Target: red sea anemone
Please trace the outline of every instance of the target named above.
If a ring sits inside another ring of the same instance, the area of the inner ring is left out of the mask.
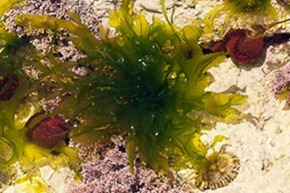
[[[251,32],[249,30],[239,29],[230,29],[225,36],[224,40],[224,44],[227,51],[230,57],[235,60],[244,63],[250,63],[255,61],[260,57],[262,56],[264,49],[264,37],[250,37],[246,34],[248,34]]]
[[[55,147],[60,141],[65,140],[68,138],[68,128],[67,124],[65,120],[59,116],[53,116],[55,117],[50,117],[43,120],[37,124],[31,129],[28,131],[27,135],[29,139],[38,145],[44,148],[48,148],[49,149]]]

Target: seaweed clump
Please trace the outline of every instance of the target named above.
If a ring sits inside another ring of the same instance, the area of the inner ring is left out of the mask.
[[[233,0],[223,0],[230,6],[232,6],[232,9],[237,11],[240,12],[249,12],[260,13],[264,11],[269,8],[270,4],[271,1],[269,0]]]
[[[259,21],[259,22],[263,22],[272,21],[277,19],[278,13],[276,9],[271,5],[271,0],[224,0],[222,5],[216,7],[207,13],[205,17],[201,22],[202,25],[204,25],[204,29],[203,29],[206,34],[211,33],[214,31],[215,24],[215,20],[218,15],[224,14],[225,16],[223,24],[218,30],[222,32],[227,28],[233,23],[236,23],[242,18],[239,23],[246,24]]]
[[[5,22],[1,19],[0,26],[0,56],[1,60],[0,64],[1,68],[0,75],[0,170],[10,176],[10,170],[16,162],[19,162],[20,168],[25,174],[20,178],[18,177],[17,182],[22,183],[23,179],[30,179],[37,172],[35,168],[48,164],[56,169],[60,167],[69,165],[73,169],[77,170],[78,165],[80,161],[77,156],[77,152],[75,148],[69,148],[65,140],[59,140],[52,146],[37,145],[34,141],[29,138],[27,134],[37,123],[40,124],[46,119],[55,116],[55,114],[46,112],[41,103],[44,98],[49,97],[49,94],[39,81],[33,79],[26,74],[22,67],[39,63],[42,57],[40,53],[30,44],[26,37],[19,38],[13,32],[6,30]],[[3,0],[0,7],[0,19],[6,11],[22,1],[18,0],[9,1]],[[43,139],[51,141],[48,136],[44,135]],[[1,180],[1,188],[7,183]],[[54,123],[46,128],[53,128]],[[58,156],[53,155],[56,151]]]
[[[33,113],[23,112],[27,121],[20,123],[16,130],[7,120],[7,116],[3,114],[3,136],[8,136],[4,139],[14,143],[5,142],[9,147],[15,144],[20,151],[18,159],[26,152],[39,152],[31,158],[57,153],[65,153],[75,165],[79,160],[74,157],[74,150],[67,147],[66,140],[71,139],[82,144],[92,143],[97,140],[107,140],[114,134],[120,135],[126,140],[126,149],[132,169],[137,156],[156,171],[161,171],[167,174],[173,169],[178,170],[190,167],[198,170],[211,162],[208,154],[209,150],[213,150],[217,143],[227,139],[223,136],[216,136],[212,144],[206,144],[201,141],[202,130],[214,128],[216,122],[236,123],[245,116],[232,106],[245,103],[247,97],[237,94],[218,93],[205,90],[212,80],[212,76],[208,71],[211,67],[219,65],[226,57],[223,53],[203,54],[202,49],[198,44],[198,40],[201,34],[201,30],[192,25],[181,28],[169,23],[154,18],[152,23],[147,22],[144,15],[133,13],[133,1],[125,0],[118,11],[113,11],[110,15],[110,25],[116,29],[116,35],[109,37],[110,31],[102,27],[98,38],[83,24],[77,13],[69,13],[70,21],[47,15],[29,15],[25,14],[17,16],[16,23],[28,29],[44,29],[53,35],[59,30],[67,30],[71,35],[65,38],[73,43],[76,48],[83,53],[83,57],[77,61],[61,61],[53,55],[53,45],[47,48],[46,53],[42,54],[32,47],[25,39],[15,39],[23,42],[23,46],[17,46],[18,56],[12,59],[18,63],[19,69],[11,72],[19,72],[20,81],[14,81],[14,76],[3,75],[1,90],[4,94],[4,98],[10,102],[15,98],[21,106],[25,97],[29,102],[23,104],[33,104]],[[43,113],[43,109],[37,105],[38,101],[52,99],[59,96],[60,100],[57,108],[51,112]],[[31,66],[39,72],[39,80],[33,80],[25,75],[20,67]],[[86,71],[85,75],[75,74],[71,69],[78,66]],[[2,151],[1,156],[6,155],[4,165],[8,165],[7,161],[12,159],[12,155],[6,154]],[[16,88],[23,98],[17,97]],[[9,86],[6,82],[6,78],[10,81]],[[9,108],[4,103],[2,108]],[[16,115],[15,111],[10,114]],[[15,121],[12,116],[11,122]],[[18,119],[23,118],[17,115]]]

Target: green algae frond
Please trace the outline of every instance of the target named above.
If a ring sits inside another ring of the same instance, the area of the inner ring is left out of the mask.
[[[77,170],[77,166],[80,162],[77,156],[77,152],[75,148],[69,148],[65,142],[59,143],[56,147],[48,149],[40,147],[27,138],[27,132],[33,125],[35,121],[40,121],[47,117],[53,116],[53,113],[44,113],[44,109],[39,102],[45,98],[49,98],[49,95],[41,85],[39,81],[32,80],[23,70],[23,66],[33,65],[37,67],[41,66],[40,61],[43,56],[29,43],[25,37],[20,38],[12,32],[5,30],[5,23],[1,20],[0,27],[0,69],[0,133],[0,169],[7,170],[18,161],[23,172],[31,172],[31,177],[34,172],[31,168],[38,168],[44,165],[52,165],[55,169],[69,165],[73,169]],[[4,0],[0,2],[0,17],[17,3],[22,2],[19,0],[8,1]],[[55,157],[56,151],[61,161]],[[45,73],[44,69],[40,69]],[[42,116],[35,116],[39,114]]]
[[[201,32],[196,26],[189,26],[180,28],[172,24],[154,18],[152,24],[145,20],[145,16],[132,12],[133,2],[126,0],[118,11],[113,11],[110,15],[110,25],[116,29],[115,37],[109,37],[109,30],[100,26],[100,36],[96,39],[85,25],[81,23],[79,18],[75,13],[70,13],[72,22],[49,16],[20,15],[17,19],[17,23],[27,28],[48,29],[55,31],[62,29],[68,30],[72,35],[68,40],[72,41],[77,49],[84,53],[85,57],[77,62],[88,70],[87,76],[79,77],[68,72],[72,64],[60,64],[57,59],[49,58],[54,65],[50,70],[53,74],[42,74],[55,82],[55,86],[61,88],[56,94],[66,95],[56,112],[78,122],[77,127],[70,130],[70,138],[81,143],[88,143],[97,140],[107,139],[114,134],[122,135],[125,139],[128,156],[132,167],[136,156],[157,171],[169,172],[171,167],[178,169],[189,167],[198,167],[206,157],[208,149],[212,148],[217,142],[227,139],[223,137],[217,137],[214,144],[204,144],[200,139],[203,129],[211,129],[217,121],[233,122],[237,120],[231,120],[232,114],[242,118],[242,114],[231,106],[243,104],[246,100],[246,96],[205,91],[211,80],[211,76],[207,70],[223,61],[225,57],[223,53],[204,54],[197,42]]]
[[[218,15],[225,15],[225,19],[221,28],[227,29],[232,23],[236,23],[240,18],[240,22],[245,22],[241,24],[246,24],[250,23],[254,21],[255,23],[255,17],[264,22],[266,22],[262,20],[267,20],[272,22],[276,20],[278,16],[278,12],[271,4],[271,0],[224,0],[222,5],[217,6],[207,13],[204,19],[200,23],[204,25],[204,33],[212,33],[214,28],[215,22],[214,20],[216,19]],[[225,31],[224,29],[220,29],[218,30]]]

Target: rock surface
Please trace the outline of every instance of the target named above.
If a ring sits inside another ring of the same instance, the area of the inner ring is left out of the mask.
[[[215,129],[206,132],[203,137],[204,141],[211,141],[215,135],[223,135],[229,138],[227,149],[234,153],[240,158],[241,164],[240,172],[235,180],[225,187],[213,191],[209,190],[204,192],[211,193],[288,193],[290,188],[290,111],[285,109],[285,101],[279,101],[276,97],[272,88],[274,77],[277,71],[283,66],[290,64],[290,43],[267,48],[265,60],[258,66],[237,66],[229,58],[218,67],[209,70],[214,76],[215,81],[207,90],[220,92],[225,91],[234,86],[240,88],[238,92],[249,96],[247,103],[239,108],[243,113],[248,113],[255,117],[254,122],[245,121],[236,125],[230,125],[218,123]],[[66,191],[73,193],[85,193],[90,192],[99,193],[103,192],[122,193],[135,192],[146,193],[163,192],[178,193],[201,192],[188,185],[194,177],[189,170],[180,172],[171,183],[168,179],[160,177],[141,163],[137,164],[134,174],[130,172],[122,140],[114,137],[112,144],[103,144],[102,148],[109,149],[105,154],[97,147],[86,147],[83,151],[83,156],[87,157],[87,163],[83,165],[84,181],[78,185],[73,182],[71,171],[65,169],[56,173],[47,168],[42,170],[42,177],[51,188],[51,192],[62,193]],[[100,24],[107,25],[109,12],[118,6],[120,2],[113,0],[86,0],[86,4],[79,0],[61,1],[58,7],[50,1],[31,0],[31,4],[23,11],[32,13],[41,12],[64,17],[63,9],[79,9],[83,19],[97,33],[96,25]],[[194,4],[192,0],[167,0],[166,5],[168,14],[173,22],[179,25],[189,24],[194,19],[203,18],[208,10],[221,3],[221,1],[202,0]],[[162,18],[160,0],[137,0],[135,9],[146,13],[148,20],[153,16]],[[290,31],[290,23],[279,25],[275,30]],[[78,53],[69,45],[63,52],[70,56]],[[19,186],[7,188],[5,192],[21,192]],[[43,41],[36,38],[34,44],[41,46]],[[96,15],[92,17],[86,17],[87,13],[92,14],[93,9]],[[12,28],[21,34],[21,30],[11,24]],[[274,2],[276,7],[284,12],[283,8]],[[218,38],[220,34],[213,34],[213,38]],[[84,155],[86,152],[92,153]],[[12,10],[11,14],[15,14]]]

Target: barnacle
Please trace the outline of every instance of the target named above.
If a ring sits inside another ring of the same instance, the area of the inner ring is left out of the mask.
[[[239,158],[235,155],[229,152],[223,151],[219,151],[221,152],[215,152],[209,156],[207,158],[204,162],[204,163],[203,167],[200,167],[196,173],[195,182],[196,187],[200,189],[201,190],[211,189],[213,190],[225,186],[236,178],[238,174],[240,166],[240,162]]]

